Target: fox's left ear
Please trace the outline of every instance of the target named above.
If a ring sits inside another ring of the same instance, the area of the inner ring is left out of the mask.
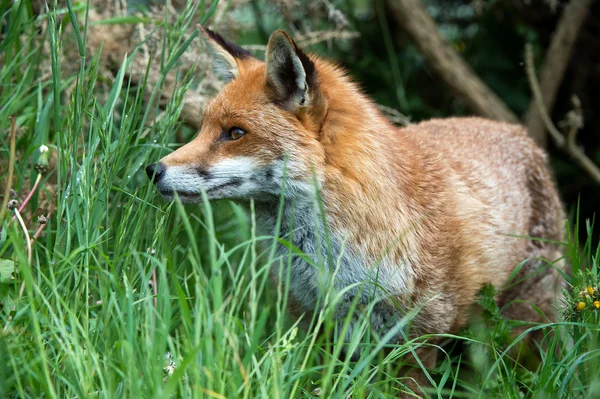
[[[316,93],[317,76],[314,63],[295,44],[289,35],[284,30],[277,30],[270,36],[266,52],[266,83],[272,93],[274,100],[290,111],[295,112],[301,107],[306,107],[310,105],[311,93]]]
[[[225,39],[220,35],[203,26],[198,23],[197,27],[204,38],[213,59],[213,64],[215,72],[219,78],[225,82],[231,81],[240,75],[249,62],[258,61],[251,53],[238,45]]]

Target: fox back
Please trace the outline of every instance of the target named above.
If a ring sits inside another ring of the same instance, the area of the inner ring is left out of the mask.
[[[487,283],[501,289],[518,264],[528,259],[516,277],[535,275],[498,297],[508,317],[535,322],[542,318],[531,306],[536,305],[552,319],[557,273],[549,262],[560,257],[559,247],[551,241],[562,240],[563,210],[546,165],[545,155],[519,126],[476,118],[437,119],[399,129],[391,124],[337,65],[301,51],[284,31],[276,31],[270,38],[264,62],[210,30],[199,26],[215,61],[216,71],[227,83],[204,111],[202,127],[196,139],[147,168],[148,175],[167,199],[177,195],[185,202],[199,202],[203,191],[209,199],[254,200],[259,225],[268,235],[275,232],[278,204],[283,197],[280,236],[295,244],[313,263],[297,255],[291,263],[290,312],[296,316],[316,310],[321,293],[326,289],[346,290],[343,303],[335,309],[340,318],[345,317],[352,302],[374,305],[369,319],[374,330],[383,335],[404,315],[397,305],[406,308],[418,304],[421,308],[412,323],[414,333],[454,333],[465,326],[479,290]],[[281,246],[280,254],[287,254],[290,250]]]

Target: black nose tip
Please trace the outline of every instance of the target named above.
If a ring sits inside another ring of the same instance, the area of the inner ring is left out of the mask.
[[[160,163],[154,163],[147,166],[145,170],[148,177],[151,181],[155,183],[155,184],[159,182],[164,175],[164,174],[166,170],[162,163],[158,162]]]

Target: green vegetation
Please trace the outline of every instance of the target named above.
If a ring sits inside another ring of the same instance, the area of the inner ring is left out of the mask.
[[[332,330],[331,306],[315,316],[307,332],[285,314],[285,296],[269,279],[269,264],[289,260],[272,258],[273,237],[256,236],[251,211],[229,202],[184,207],[179,203],[166,204],[148,183],[142,167],[168,152],[179,124],[183,95],[192,80],[189,75],[180,76],[177,92],[161,110],[157,105],[160,83],[149,90],[145,80],[133,82],[125,77],[135,54],[123,59],[116,80],[107,82],[99,72],[99,55],[86,53],[87,25],[78,26],[73,13],[85,13],[85,7],[67,1],[68,9],[50,7],[49,15],[34,16],[28,1],[0,2],[0,14],[6,18],[0,49],[3,60],[0,70],[0,169],[6,185],[9,164],[14,164],[13,188],[23,199],[40,175],[39,187],[22,213],[28,236],[43,228],[30,249],[20,223],[7,210],[0,224],[0,398],[138,398],[142,397],[271,398],[312,397],[318,387],[322,397],[384,398],[397,394],[403,382],[398,358],[427,343],[428,336],[395,347],[369,334],[366,324],[355,330],[349,347],[359,348],[359,359],[339,357],[343,346],[315,333],[318,329]],[[430,397],[515,397],[600,398],[600,340],[599,277],[600,247],[591,243],[592,222],[586,222],[587,237],[570,236],[564,250],[574,270],[560,322],[532,327],[549,333],[539,352],[542,360],[525,369],[512,359],[523,335],[516,338],[507,334],[515,323],[502,319],[492,300],[493,290],[483,290],[484,328],[475,327],[445,344],[443,358],[436,369],[430,371]],[[191,42],[182,40],[182,32],[191,31],[190,16],[204,11],[204,19],[215,10],[201,2],[190,6],[175,24],[166,24],[165,59],[160,60],[164,77]],[[75,75],[63,75],[59,50],[63,43],[61,31],[70,23],[75,27],[80,63]],[[16,153],[10,156],[11,116],[16,122]],[[41,18],[48,18],[48,29],[40,39],[36,31]],[[52,211],[45,224],[38,223],[38,208]],[[99,96],[98,85],[109,88],[108,95]],[[327,299],[332,305],[339,299],[332,293]],[[41,145],[48,146],[49,152],[40,153]],[[39,66],[52,65],[51,72]]]

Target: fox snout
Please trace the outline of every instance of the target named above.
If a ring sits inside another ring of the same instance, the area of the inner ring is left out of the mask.
[[[170,200],[177,194],[183,202],[195,202],[199,201],[203,190],[210,194],[213,188],[212,180],[209,173],[198,168],[182,166],[170,166],[162,161],[150,164],[144,168],[149,179],[158,189],[161,195]]]
[[[177,196],[185,203],[192,203],[201,201],[204,192],[208,200],[221,199],[248,199],[253,198],[259,200],[277,198],[281,189],[281,184],[284,174],[284,161],[278,160],[272,164],[261,165],[254,159],[250,157],[236,157],[223,160],[208,167],[188,165],[170,165],[167,159],[148,165],[145,170],[150,181],[155,185],[162,196],[169,200]],[[289,184],[294,186],[287,191],[296,192],[305,186],[290,179]]]
[[[161,180],[165,173],[166,169],[162,163],[158,162],[159,163],[153,163],[149,165],[145,168],[146,173],[151,182],[158,184],[160,180]]]

